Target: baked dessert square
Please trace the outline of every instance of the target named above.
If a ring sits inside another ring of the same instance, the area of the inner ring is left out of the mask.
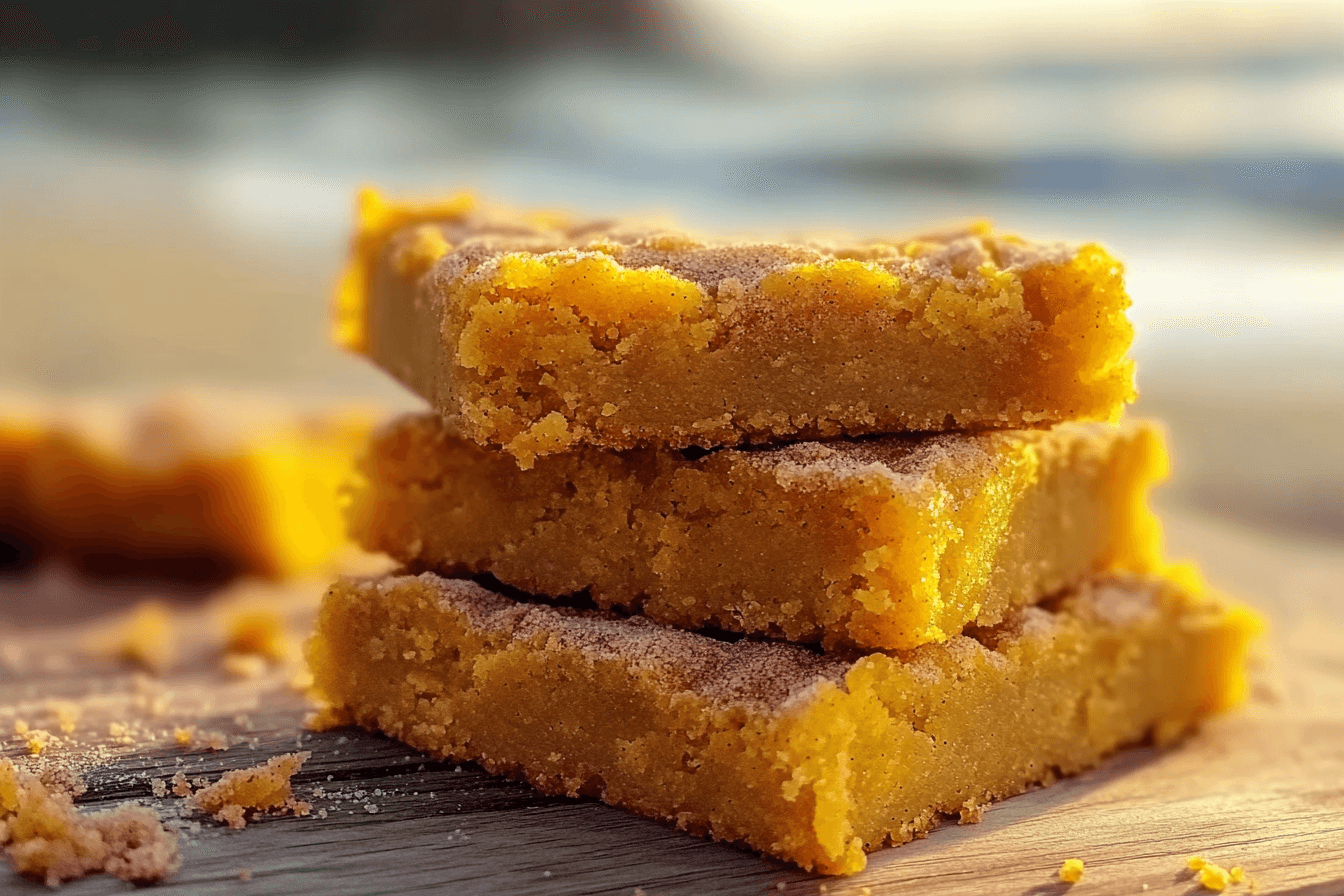
[[[684,628],[717,627],[833,646],[898,649],[949,638],[969,624],[994,625],[1015,607],[1036,602],[1104,570],[1152,571],[1160,566],[1160,528],[1147,502],[1150,486],[1167,472],[1167,459],[1160,429],[1147,422],[1062,424],[1050,429],[887,437],[751,449],[725,449],[697,456],[648,448],[619,452],[588,448],[540,458],[531,470],[520,470],[512,458],[456,434],[436,414],[403,417],[376,434],[351,486],[347,511],[352,537],[367,550],[384,552],[410,567],[454,574],[488,573],[522,591],[551,596],[585,592],[602,607],[622,606]]]
[[[1124,744],[1170,741],[1242,696],[1244,653],[1258,623],[1251,613],[1159,578],[1101,577],[1050,603],[1013,612],[1002,624],[903,652],[824,656],[790,643],[722,640],[633,617],[517,602],[465,581],[427,575],[339,581],[325,597],[307,655],[330,721],[351,722],[385,732],[435,756],[476,761],[493,772],[519,775],[544,792],[588,796],[826,873],[848,873],[864,868],[867,851],[910,840],[955,812],[975,816],[983,804],[1085,769]]]
[[[554,213],[517,212],[484,205],[467,195],[419,205],[391,203],[365,190],[350,263],[337,292],[335,336],[342,345],[364,354],[430,402],[460,433],[478,443],[502,448],[526,468],[539,456],[586,446],[700,448],[890,432],[1024,427],[1075,419],[1114,419],[1134,394],[1126,295],[1120,265],[1103,247],[1030,242],[980,225],[950,232],[863,240],[800,239],[769,242],[702,239],[657,223],[585,220]]]
[[[374,410],[356,407],[303,409],[286,402],[228,393],[176,392],[141,401],[105,399],[43,404],[13,400],[0,403],[0,485],[22,500],[0,501],[0,532],[28,549],[65,556],[92,570],[160,572],[191,577],[243,573],[278,579],[323,569],[348,543],[336,497],[379,416]]]

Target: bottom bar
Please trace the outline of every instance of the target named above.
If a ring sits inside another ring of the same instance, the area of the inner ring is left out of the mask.
[[[981,804],[1092,766],[1117,747],[1151,737],[1161,744],[1185,732],[1202,717],[1237,702],[1244,691],[1244,652],[1258,625],[1254,614],[1157,578],[1106,577],[1041,607],[1025,608],[1001,625],[897,654],[826,656],[786,643],[723,640],[669,628],[646,619],[516,602],[468,582],[426,575],[340,581],[327,592],[308,654],[318,690],[338,719],[376,728],[430,753],[521,775],[546,793],[586,795],[720,839],[744,842],[765,853],[826,873],[851,873],[864,867],[868,850],[908,841],[951,813],[976,814]]]

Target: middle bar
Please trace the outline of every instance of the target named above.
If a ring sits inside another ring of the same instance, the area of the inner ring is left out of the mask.
[[[1160,528],[1147,503],[1148,488],[1167,473],[1167,459],[1160,431],[1150,423],[1064,424],[1048,429],[797,444],[766,449],[725,449],[695,457],[673,451],[587,449],[538,459],[533,470],[520,470],[512,458],[453,434],[436,414],[403,417],[376,436],[360,467],[347,512],[355,540],[413,567],[451,574],[485,573],[524,591],[555,596],[585,591],[602,607],[625,606],[680,628],[712,627],[862,649],[904,649],[958,635],[968,624],[997,625],[1013,607],[1032,604],[1103,570],[1150,572],[1160,565]]]

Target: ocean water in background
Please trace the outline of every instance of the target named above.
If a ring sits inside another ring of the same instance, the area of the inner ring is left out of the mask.
[[[323,338],[326,295],[343,250],[354,188],[367,182],[414,194],[469,186],[497,200],[606,214],[658,212],[711,231],[833,230],[902,232],[931,224],[985,217],[1033,237],[1105,241],[1127,262],[1146,410],[1172,420],[1185,495],[1211,510],[1344,536],[1344,452],[1335,451],[1344,404],[1344,53],[1307,52],[1203,64],[1008,65],[985,70],[787,77],[609,54],[555,58],[518,67],[362,64],[304,70],[204,63],[172,74],[6,65],[0,102],[0,320],[0,383],[21,388],[66,391],[144,386],[176,379],[273,383],[306,390],[395,397],[385,379],[333,351]]]

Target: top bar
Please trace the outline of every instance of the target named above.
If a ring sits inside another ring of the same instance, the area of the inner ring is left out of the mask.
[[[500,446],[528,469],[535,457],[589,445],[612,449],[709,447],[887,432],[1023,427],[1076,419],[1114,419],[1135,394],[1122,267],[1103,247],[1032,243],[980,225],[916,238],[762,243],[703,240],[647,222],[578,220],[561,214],[513,212],[479,204],[470,194],[426,204],[392,204],[368,189],[360,194],[358,232],[337,296],[335,337],[345,347],[365,354],[427,400],[462,434],[482,445]]]

